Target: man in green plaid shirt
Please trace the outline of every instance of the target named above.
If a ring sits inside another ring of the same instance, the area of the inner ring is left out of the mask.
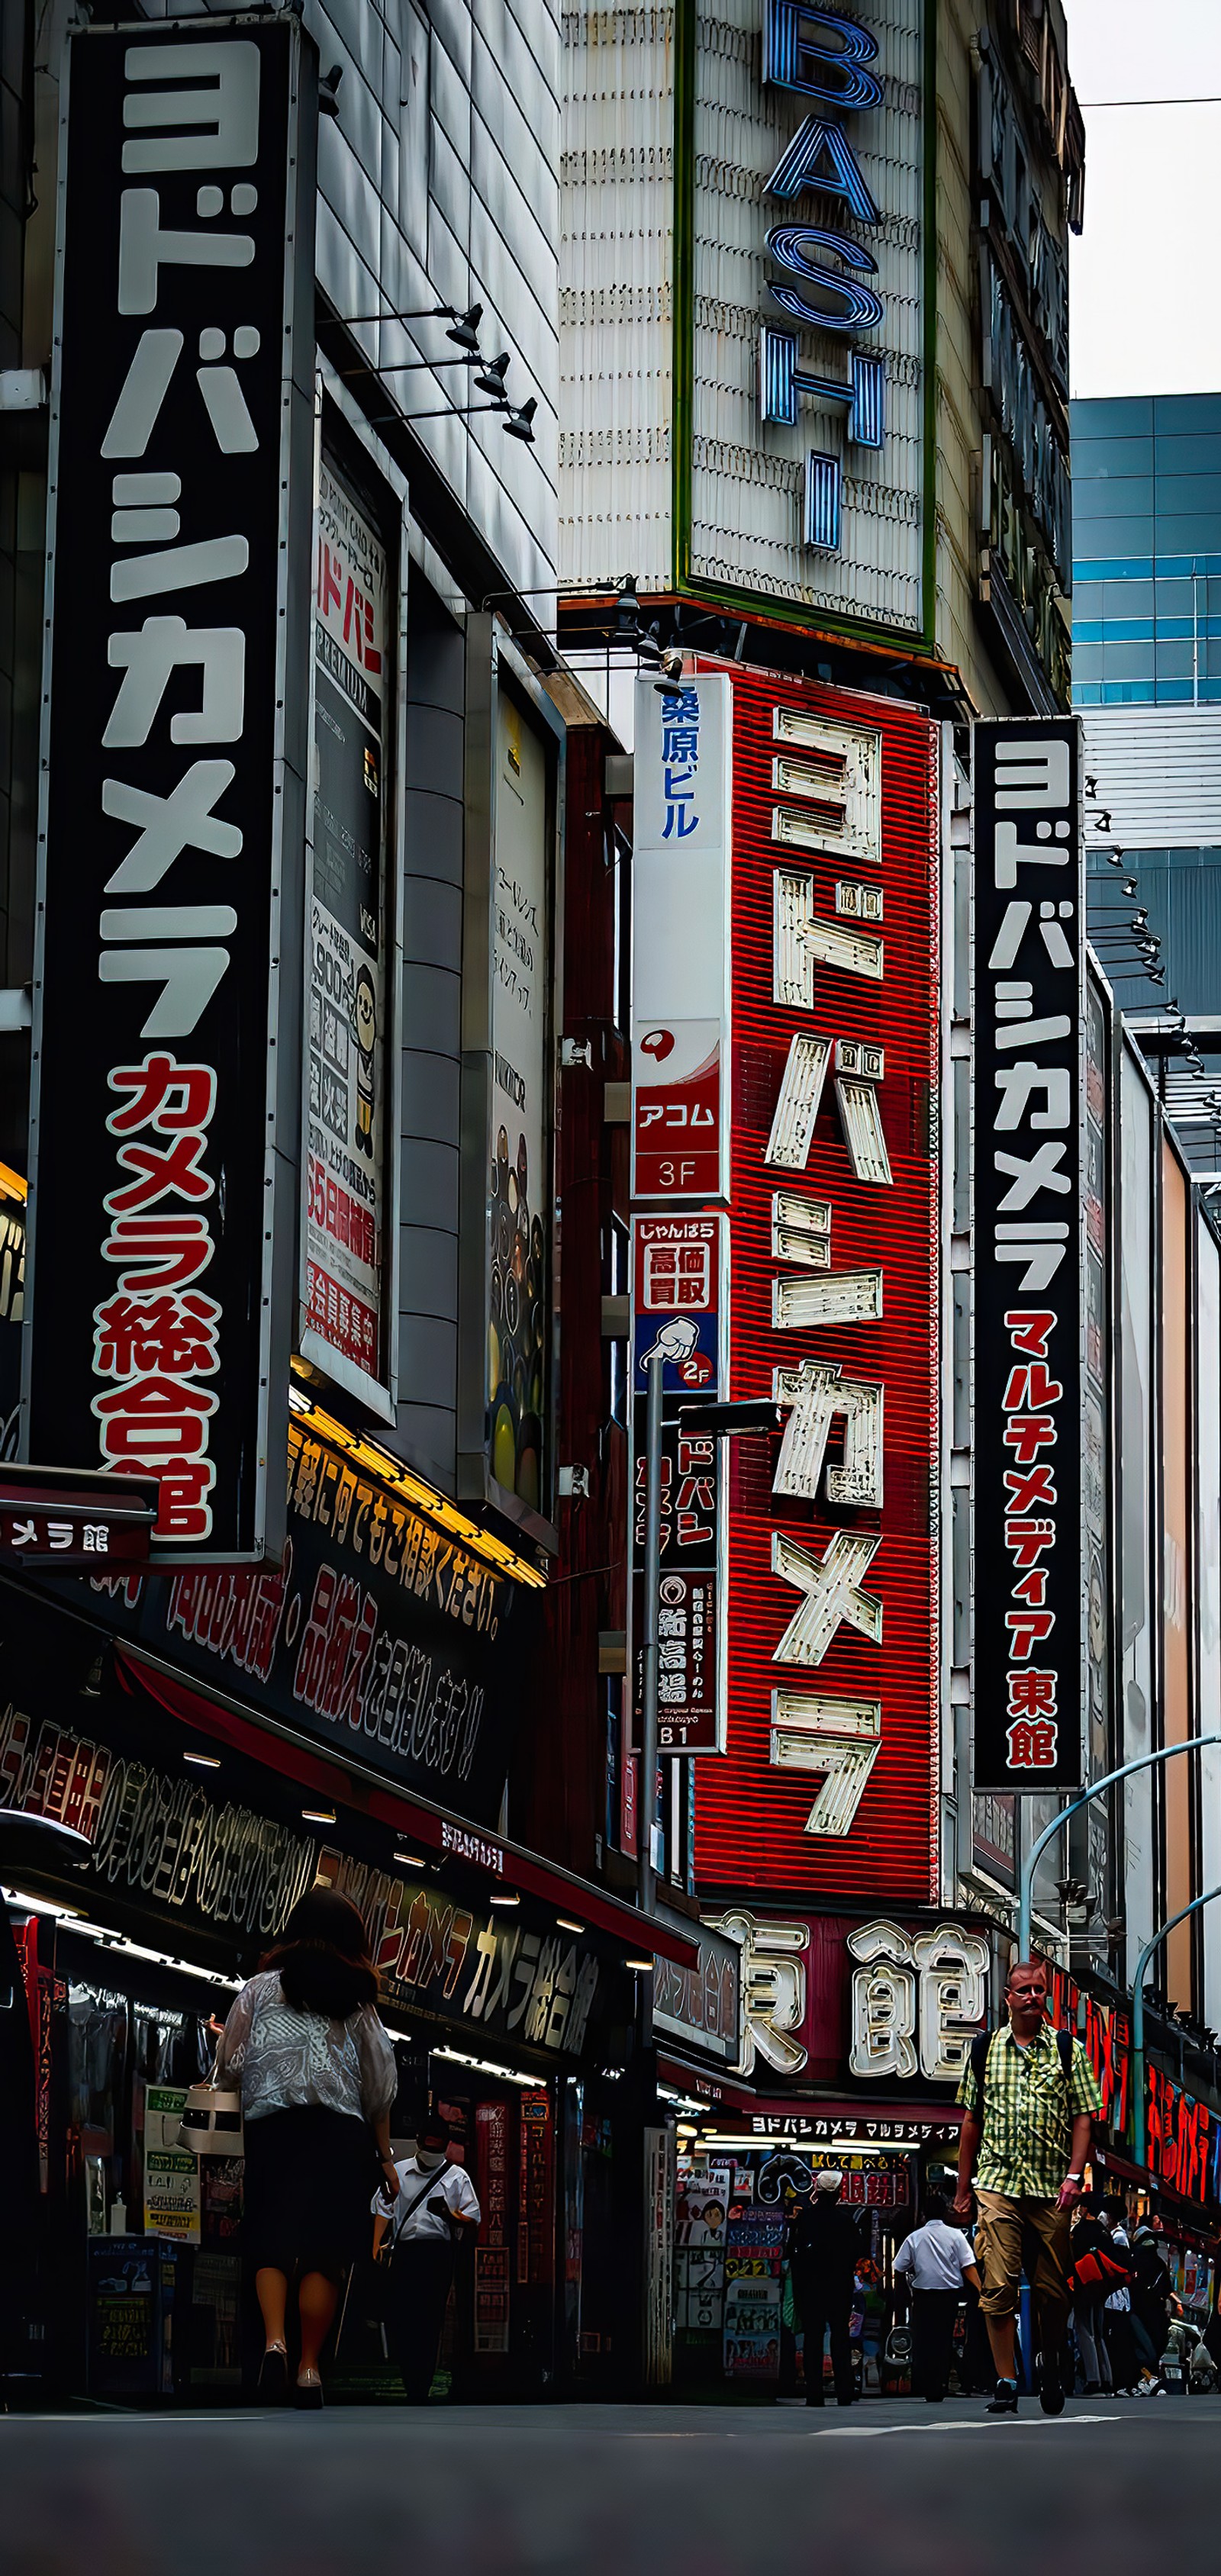
[[[1038,1960],[1012,1963],[1005,1988],[1009,2019],[989,2040],[981,2099],[975,2064],[969,2061],[957,2097],[964,2110],[955,2216],[969,2218],[973,2183],[978,2209],[975,2252],[984,2285],[981,2301],[997,2373],[997,2389],[988,2412],[1016,2415],[1015,2322],[1026,2243],[1034,2250],[1030,2274],[1039,2324],[1039,2394],[1044,2413],[1060,2414],[1064,2401],[1064,2358],[1070,2302],[1069,2257],[1070,2218],[1090,2150],[1093,2115],[1102,2108],[1099,2087],[1080,2041],[1062,2050],[1060,2036],[1047,2021],[1047,1971]]]

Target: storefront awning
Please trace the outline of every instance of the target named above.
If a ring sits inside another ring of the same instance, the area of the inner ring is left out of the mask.
[[[116,1669],[127,1688],[138,1688],[181,1723],[280,1773],[306,1790],[354,1810],[409,1837],[425,1856],[457,1862],[485,1876],[491,1883],[535,1896],[633,1951],[652,1954],[687,1970],[699,1966],[699,1945],[669,1925],[643,1915],[583,1879],[483,1829],[387,1783],[361,1763],[343,1763],[248,1706],[215,1692],[204,1692],[185,1682],[173,1669],[134,1644],[115,1642]]]

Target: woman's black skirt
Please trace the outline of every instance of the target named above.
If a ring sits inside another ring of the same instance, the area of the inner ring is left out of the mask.
[[[362,2119],[323,2107],[299,2106],[245,2124],[244,2251],[253,2269],[274,2268],[290,2276],[315,2271],[337,2279],[347,2266],[372,2248],[371,2199],[381,2177],[371,2133]]]

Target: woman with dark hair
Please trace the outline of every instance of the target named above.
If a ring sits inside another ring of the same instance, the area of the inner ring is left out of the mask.
[[[245,2240],[267,2339],[259,2383],[265,2393],[279,2397],[287,2387],[286,2308],[290,2281],[297,2281],[301,2356],[293,2402],[304,2407],[322,2406],[319,2356],[334,2317],[341,2274],[365,2249],[370,2191],[376,2178],[374,2139],[385,2191],[395,2197],[399,2182],[390,2153],[389,2117],[398,2084],[392,2045],[375,2009],[379,1989],[362,1917],[348,1900],[320,1882],[296,1906],[279,1939],[234,2001],[218,2046],[216,2081],[241,2085],[245,2135]]]

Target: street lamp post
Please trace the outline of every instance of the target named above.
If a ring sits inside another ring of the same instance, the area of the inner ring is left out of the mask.
[[[1023,1861],[1020,1874],[1017,1938],[1019,1959],[1028,1958],[1030,1950],[1033,1880],[1036,1864],[1045,1847],[1081,1809],[1120,1780],[1138,1771],[1166,1761],[1173,1756],[1221,1742],[1221,1733],[1211,1733],[1160,1748],[1123,1764],[1100,1779],[1056,1816],[1037,1839]]]
[[[1195,1898],[1156,1930],[1139,1954],[1134,1977],[1132,2038],[1132,2057],[1134,2108],[1134,2146],[1136,2164],[1145,2166],[1147,2147],[1145,2089],[1144,2032],[1144,1980],[1146,1967],[1153,1953],[1173,1930],[1191,1914],[1221,1896],[1221,1884]]]

